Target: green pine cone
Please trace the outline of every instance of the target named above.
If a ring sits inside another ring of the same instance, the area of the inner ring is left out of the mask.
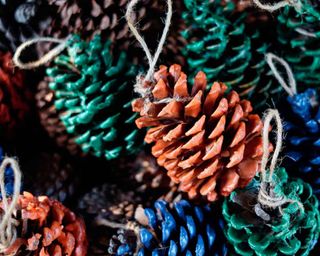
[[[264,104],[269,94],[277,92],[271,87],[274,81],[273,77],[265,60],[265,55],[270,49],[270,45],[262,36],[260,31],[246,23],[246,19],[248,15],[247,11],[240,12],[236,12],[234,3],[230,1],[226,3],[222,0],[211,1],[189,0],[184,0],[187,11],[182,14],[188,28],[181,33],[188,43],[182,52],[188,62],[189,72],[194,75],[201,70],[206,73],[209,81],[222,81],[241,95],[253,100],[255,106]]]
[[[47,74],[53,78],[53,82],[49,84],[50,89],[55,90],[55,106],[61,113],[60,118],[70,136],[75,136],[75,142],[81,146],[82,150],[86,153],[91,153],[98,157],[104,156],[108,160],[116,158],[122,154],[133,154],[138,152],[143,142],[143,133],[139,132],[135,125],[136,114],[131,112],[131,101],[133,97],[133,88],[131,84],[134,80],[137,73],[137,67],[127,62],[126,53],[122,51],[117,60],[112,55],[110,42],[103,43],[98,35],[94,39],[88,43],[82,40],[75,34],[68,42],[68,54],[58,56],[55,60],[55,66],[47,69]]]
[[[289,179],[287,174],[284,168],[280,168],[275,171],[274,185],[273,190],[276,196],[283,197],[292,200],[291,203],[287,203],[277,208],[273,208],[264,206],[257,201],[257,195],[261,184],[257,177],[247,188],[232,193],[230,198],[225,200],[223,206],[223,215],[227,223],[225,232],[229,242],[234,248],[237,255],[248,256],[246,255],[269,256],[279,256],[288,255],[307,256],[313,248],[319,236],[320,228],[320,221],[319,204],[317,198],[313,195],[311,186],[299,179],[295,180]],[[302,209],[297,202],[302,203],[303,207]]]
[[[277,27],[277,37],[279,44],[278,48],[281,56],[283,58],[288,62],[292,69],[299,86],[312,87],[318,86],[320,82],[320,47],[319,49],[320,41],[320,1],[303,0],[302,3],[302,8],[300,11],[291,6],[287,6],[279,11]]]

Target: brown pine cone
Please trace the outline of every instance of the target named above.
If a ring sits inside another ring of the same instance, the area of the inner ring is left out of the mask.
[[[87,244],[85,226],[83,221],[67,208],[65,207],[59,202],[55,200],[51,200],[45,196],[36,197],[26,191],[20,197],[18,203],[18,207],[16,216],[21,216],[21,220],[17,219],[19,223],[18,230],[18,237],[14,243],[6,250],[5,255],[35,255],[44,256],[57,255],[80,256],[85,256],[87,251]],[[0,208],[3,209],[3,202],[0,203]]]
[[[18,126],[22,127],[30,110],[30,102],[32,98],[32,94],[29,90],[28,86],[25,85],[25,76],[23,72],[19,70],[14,70],[14,68],[10,66],[12,57],[11,53],[7,52],[7,53],[0,52],[0,128],[0,136],[3,137],[12,136],[14,132]]]
[[[59,147],[67,149],[72,155],[77,155],[82,154],[81,148],[75,143],[74,138],[69,135],[66,131],[65,127],[58,116],[63,115],[54,107],[54,92],[48,88],[48,83],[49,78],[44,79],[46,80],[40,82],[38,86],[38,91],[35,97],[37,106],[39,111],[40,121],[42,125],[47,132],[50,137],[54,140]]]
[[[52,199],[55,199],[63,203],[70,202],[76,194],[79,187],[79,175],[77,166],[72,159],[55,152],[41,152],[32,154],[31,158],[25,160],[24,165],[24,169],[27,174],[24,181],[24,188],[31,192],[37,196],[44,194]]]
[[[188,92],[187,75],[181,71],[181,65],[172,65],[169,70],[166,66],[161,66],[159,71],[154,74],[154,82],[145,82],[143,86],[149,94],[133,102],[133,110],[140,113],[141,117],[136,120],[137,128],[150,127],[145,138],[146,143],[156,143],[152,148],[152,153],[157,159],[158,164],[166,168],[171,179],[180,185],[180,190],[188,192],[189,198],[194,198],[200,195],[206,196],[209,201],[215,201],[219,195],[227,196],[238,187],[244,187],[252,180],[259,168],[262,155],[262,140],[261,136],[262,122],[259,116],[251,113],[253,108],[248,100],[241,100],[236,92],[232,91],[226,95],[227,86],[222,83],[213,83],[209,92],[205,90],[207,83],[206,75],[202,72],[197,73],[191,93]]]

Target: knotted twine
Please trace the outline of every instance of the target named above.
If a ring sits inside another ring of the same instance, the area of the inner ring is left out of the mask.
[[[289,199],[284,196],[278,196],[273,191],[275,186],[276,186],[273,175],[275,170],[282,145],[283,127],[280,116],[278,110],[274,109],[268,109],[264,119],[262,139],[263,139],[263,154],[261,162],[261,182],[260,189],[258,195],[258,202],[262,205],[274,209],[279,207],[281,212],[281,206],[282,206],[288,203],[296,203],[299,207],[302,212],[304,212],[304,207],[302,203],[296,200]],[[267,166],[269,159],[269,138],[270,124],[273,119],[275,119],[277,129],[276,132],[276,144],[274,152],[271,161],[270,166],[267,172]]]
[[[20,195],[21,183],[21,172],[19,166],[17,162],[14,158],[5,157],[0,167],[0,186],[2,197],[3,210],[4,212],[0,219],[1,219],[0,224],[0,252],[3,253],[9,246],[13,244],[17,237],[17,229],[16,231],[17,221],[13,217],[16,213],[16,209],[18,201]],[[9,203],[6,195],[5,184],[5,171],[8,166],[11,166],[14,174],[14,192]]]
[[[139,33],[136,24],[134,20],[134,8],[140,0],[133,0],[129,2],[125,16],[127,21],[128,26],[135,37],[139,43],[146,55],[148,61],[149,67],[148,72],[144,75],[140,74],[137,76],[137,80],[134,87],[134,91],[139,94],[142,98],[144,98],[146,102],[149,102],[149,97],[151,92],[151,88],[144,85],[153,81],[153,76],[155,71],[155,67],[164,46],[171,23],[172,15],[172,0],[167,0],[168,9],[166,15],[165,24],[160,40],[154,55],[152,55],[148,47],[146,42],[143,37]],[[161,99],[161,104],[172,100],[172,98],[165,99]],[[152,101],[155,103],[160,103],[160,102],[156,102]]]

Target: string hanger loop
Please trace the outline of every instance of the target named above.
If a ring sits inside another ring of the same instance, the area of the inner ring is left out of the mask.
[[[267,53],[265,56],[267,62],[276,79],[277,79],[280,84],[291,97],[297,94],[297,87],[295,78],[292,70],[288,63],[283,59],[279,57],[272,53]],[[279,63],[285,68],[288,78],[289,85],[287,84],[279,72],[275,65],[275,61]]]
[[[302,4],[300,0],[283,0],[272,4],[270,3],[263,3],[259,0],[253,0],[253,3],[258,7],[261,9],[271,12],[277,11],[278,10],[286,6],[291,6],[295,8],[299,11],[302,9]]]
[[[135,91],[139,93],[144,96],[145,89],[142,88],[145,81],[151,81],[153,78],[154,71],[158,60],[163,48],[171,24],[172,16],[172,0],[167,0],[168,10],[166,15],[165,24],[160,40],[154,55],[152,55],[146,42],[139,32],[134,19],[134,9],[137,4],[140,0],[131,0],[127,6],[127,10],[125,16],[129,27],[131,31],[137,40],[140,44],[146,55],[149,65],[149,69],[143,79],[140,75],[137,78],[137,82],[135,86]]]
[[[65,39],[59,39],[47,37],[42,37],[38,38],[32,39],[23,43],[17,48],[12,59],[14,66],[15,66],[21,69],[30,69],[37,68],[51,61],[63,51],[67,48],[67,44],[69,37]],[[21,60],[21,56],[24,51],[31,46],[37,44],[43,42],[50,43],[54,43],[59,44],[37,60],[33,61],[27,62],[26,63]]]
[[[3,214],[0,219],[0,252],[3,253],[9,246],[13,244],[17,237],[17,232],[16,228],[17,222],[14,217],[16,210],[20,194],[21,186],[21,173],[20,168],[17,161],[13,158],[5,157],[0,167],[0,186],[2,198],[3,210]],[[6,195],[5,184],[5,171],[8,166],[11,166],[14,174],[14,189],[13,194],[9,203],[8,199]]]

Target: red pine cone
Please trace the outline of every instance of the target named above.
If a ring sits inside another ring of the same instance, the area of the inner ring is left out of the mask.
[[[7,135],[12,135],[12,129],[16,127],[18,123],[23,121],[30,109],[28,102],[31,98],[31,95],[29,91],[25,86],[24,81],[24,75],[22,71],[18,70],[14,70],[10,65],[12,57],[11,52],[4,53],[0,52],[0,128],[0,136]]]
[[[84,222],[68,209],[59,202],[55,200],[51,200],[45,196],[36,197],[26,191],[20,197],[18,203],[18,211],[16,216],[21,216],[21,220],[18,229],[18,237],[14,243],[7,249],[5,255],[30,255],[49,256],[55,255],[82,256],[86,255],[87,245],[86,235]],[[0,208],[3,209],[3,202],[0,203]]]
[[[145,138],[146,143],[156,143],[152,148],[152,153],[157,159],[158,164],[166,168],[170,177],[174,182],[179,183],[181,191],[187,191],[190,198],[194,198],[200,195],[206,196],[209,201],[215,201],[219,195],[227,196],[238,187],[244,187],[252,180],[259,168],[262,155],[262,140],[261,136],[262,122],[259,116],[251,113],[253,108],[248,100],[241,100],[236,92],[232,91],[226,95],[227,86],[222,83],[215,82],[211,87],[210,92],[206,91],[207,81],[206,76],[202,71],[197,74],[190,94],[188,90],[187,75],[181,71],[181,66],[175,64],[170,67],[169,72],[167,66],[161,66],[159,71],[154,74],[154,82],[145,82],[143,86],[151,92],[144,98],[139,98],[133,102],[133,110],[140,113],[141,117],[136,120],[137,128],[150,127]]]

